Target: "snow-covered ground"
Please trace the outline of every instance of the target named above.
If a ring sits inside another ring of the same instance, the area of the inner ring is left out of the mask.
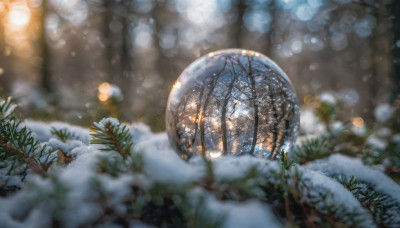
[[[165,133],[152,133],[148,127],[142,124],[133,124],[129,126],[135,145],[135,150],[143,154],[144,162],[143,173],[137,173],[128,170],[117,176],[99,175],[98,166],[101,158],[114,159],[116,155],[109,152],[100,151],[98,146],[89,144],[90,135],[87,129],[59,122],[46,123],[31,121],[25,121],[26,126],[33,131],[38,139],[54,149],[59,149],[74,157],[74,161],[64,167],[54,166],[48,171],[49,177],[45,178],[35,175],[28,175],[26,183],[22,183],[16,178],[10,179],[11,183],[24,188],[16,194],[8,198],[0,198],[0,223],[2,227],[52,227],[52,218],[56,218],[65,227],[79,227],[94,223],[103,213],[104,205],[122,216],[127,213],[126,199],[130,197],[133,186],[138,186],[143,189],[148,189],[157,184],[165,184],[181,186],[197,182],[204,177],[206,172],[203,160],[199,157],[192,159],[188,162],[182,160],[171,148]],[[288,175],[294,177],[300,171],[306,187],[301,190],[304,196],[301,200],[313,206],[322,213],[329,213],[322,203],[323,201],[354,214],[362,221],[359,227],[374,227],[375,223],[369,213],[351,193],[331,177],[335,175],[353,176],[363,183],[367,183],[377,191],[389,196],[400,204],[400,187],[381,172],[370,167],[365,166],[357,159],[350,158],[340,155],[333,155],[328,158],[315,161],[304,166],[296,166],[288,170]],[[211,193],[199,187],[192,187],[188,193],[192,199],[194,208],[201,198],[204,202],[203,210],[207,211],[212,216],[225,215],[223,227],[280,227],[283,225],[272,211],[271,206],[259,200],[255,199],[239,202],[227,200],[223,201],[218,199]],[[265,176],[265,180],[272,184],[277,183],[276,174],[282,172],[278,162],[249,156],[223,157],[213,162],[216,180],[227,180],[243,177],[252,167],[256,167],[258,172]],[[58,129],[65,128],[74,135],[73,139],[63,142],[55,138],[50,132],[52,127]],[[131,220],[130,227],[150,227],[137,220]],[[111,227],[111,221],[103,221],[103,227]],[[3,183],[6,177],[2,170],[0,177]],[[288,183],[294,186],[297,183]],[[108,199],[103,201],[98,199]]]

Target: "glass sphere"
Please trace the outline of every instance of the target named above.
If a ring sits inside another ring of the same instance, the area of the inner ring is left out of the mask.
[[[276,158],[281,150],[288,151],[294,146],[297,137],[299,125],[299,107],[296,95],[289,79],[283,71],[269,58],[257,52],[239,49],[228,49],[210,53],[198,59],[187,67],[174,84],[167,103],[166,116],[167,132],[170,143],[179,155],[186,160],[194,156],[204,153],[211,159],[227,155],[240,155],[249,154],[269,158]]]

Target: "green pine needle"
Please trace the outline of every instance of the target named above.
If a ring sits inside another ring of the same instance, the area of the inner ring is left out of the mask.
[[[67,142],[67,141],[72,139],[76,136],[74,134],[69,131],[65,128],[57,129],[54,127],[52,127],[50,131],[52,135],[56,136],[57,138],[63,142]]]
[[[299,146],[297,146],[292,155],[294,160],[299,164],[304,164],[308,162],[326,157],[327,157],[332,154],[333,147],[332,146],[329,141],[325,139],[321,139],[317,138],[318,139],[311,139],[304,142]]]
[[[8,174],[15,173],[21,177],[21,180],[24,180],[27,174],[28,167],[35,173],[45,176],[47,170],[52,163],[54,158],[53,153],[46,145],[42,145],[34,136],[32,132],[28,128],[21,126],[21,122],[12,114],[16,106],[12,102],[12,98],[7,98],[9,99],[0,101],[0,160],[9,164],[10,166]]]
[[[92,133],[90,134],[93,138],[90,141],[91,144],[97,144],[105,146],[99,150],[108,151],[115,151],[121,154],[124,159],[132,153],[132,147],[133,145],[132,140],[132,136],[130,133],[128,128],[123,124],[119,123],[115,123],[110,120],[106,120],[99,123],[95,123],[91,129]]]
[[[280,153],[280,155],[279,159],[281,167],[282,167],[287,170],[291,167],[295,165],[296,164],[294,160],[293,160],[288,157],[288,153],[286,153],[282,150]]]
[[[400,223],[396,217],[393,217],[393,212],[400,213],[400,205],[397,201],[392,199],[391,197],[387,195],[377,191],[367,184],[358,182],[354,176],[347,177],[343,176],[338,176],[334,178],[340,183],[347,189],[358,199],[362,206],[369,210],[373,216],[376,223],[385,226],[385,224],[389,224],[393,225],[400,226]]]

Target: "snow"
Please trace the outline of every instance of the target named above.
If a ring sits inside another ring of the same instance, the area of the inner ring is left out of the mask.
[[[173,150],[170,146],[168,140],[166,133],[155,134],[147,135],[147,137],[139,137],[142,141],[138,140],[134,150],[143,152],[146,161],[145,172],[150,180],[163,183],[188,183],[199,179],[204,173],[201,166],[194,166],[182,160]]]
[[[320,122],[318,118],[311,109],[304,109],[302,111],[301,109],[300,122],[300,129],[306,134],[319,134],[325,131],[325,126],[322,124]]]
[[[21,194],[17,194],[9,198],[0,198],[0,224],[4,227],[16,228],[23,227],[28,227],[23,224],[19,223],[19,221],[23,220],[27,212],[28,208],[27,200],[26,195]]]
[[[55,150],[57,150],[58,149],[65,153],[71,154],[70,152],[74,150],[76,148],[78,148],[85,145],[82,141],[76,140],[72,140],[65,142],[63,142],[57,139],[53,138],[51,138],[46,144]]]
[[[320,99],[318,99],[322,102],[331,103],[329,104],[335,105],[336,103],[336,99],[334,95],[332,93],[328,92],[325,92],[320,95]]]
[[[367,127],[366,129],[365,125],[364,125],[360,127],[356,126],[352,126],[351,130],[355,135],[360,136],[365,136],[367,133]]]
[[[240,157],[240,160],[236,157],[225,157],[222,159],[215,160],[213,164],[214,164],[215,168],[214,169],[214,173],[218,179],[234,179],[243,177],[250,168],[255,166],[260,173],[269,174],[273,172],[278,173],[280,168],[277,162],[274,162],[269,160],[256,158],[249,155]],[[271,179],[270,182],[274,182]]]
[[[316,204],[316,208],[323,213],[335,213],[339,219],[343,211],[336,211],[336,208],[342,206],[345,211],[345,214],[352,213],[356,213],[357,218],[363,221],[359,226],[362,227],[375,227],[374,223],[371,216],[366,209],[362,207],[359,201],[354,197],[352,193],[346,190],[341,184],[326,176],[321,173],[315,171],[309,170],[304,170],[300,169],[302,172],[302,178],[305,182],[308,187],[302,189],[302,201],[312,205],[312,204]],[[326,205],[330,205],[332,208],[327,211]],[[342,219],[346,222],[346,218],[340,218]],[[351,226],[351,223],[347,224]]]
[[[198,180],[205,174],[204,166],[201,157],[196,157],[188,162],[181,159],[173,150],[169,144],[166,133],[151,134],[146,137],[142,137],[142,141],[138,140],[135,150],[142,151],[146,161],[145,171],[150,180],[157,182],[162,182],[169,183],[173,182],[182,183],[187,183]],[[277,163],[272,161],[249,156],[242,156],[241,159],[234,157],[226,157],[214,161],[215,170],[214,171],[216,176],[220,178],[230,179],[239,178],[245,174],[252,166],[257,166],[259,171],[265,173],[271,172],[271,170],[279,171],[279,167]]]
[[[81,149],[86,149],[88,152],[76,158],[76,160],[64,169],[52,170],[58,177],[57,181],[52,181],[37,176],[33,179],[29,180],[27,184],[27,188],[32,188],[36,191],[29,191],[28,197],[31,202],[35,202],[40,210],[39,214],[44,213],[42,216],[48,217],[52,215],[58,218],[64,227],[78,227],[83,225],[88,221],[93,221],[101,212],[99,207],[93,201],[96,197],[91,188],[91,183],[95,177],[97,159],[95,157],[99,152],[91,153],[91,147],[84,148],[82,146]]]
[[[21,186],[22,190],[8,198],[0,198],[0,224],[6,227],[50,227],[52,223],[51,218],[55,218],[66,227],[82,227],[92,223],[104,213],[104,208],[109,208],[121,215],[127,214],[126,200],[131,196],[133,184],[147,190],[156,184],[170,184],[178,186],[189,186],[201,180],[206,173],[204,162],[199,156],[187,161],[182,160],[170,146],[166,133],[152,133],[147,125],[136,123],[128,126],[135,145],[133,152],[143,154],[144,164],[143,173],[136,173],[127,168],[120,174],[113,176],[106,174],[99,174],[99,164],[101,157],[106,159],[121,155],[108,151],[100,151],[97,147],[89,145],[89,130],[60,122],[43,123],[29,120],[24,124],[30,128],[39,140],[53,149],[59,149],[75,158],[71,163],[65,166],[50,166],[51,177],[43,178],[37,175],[28,174],[25,186],[15,177],[9,178],[8,182]],[[354,213],[362,222],[361,227],[374,227],[371,216],[353,195],[340,184],[329,176],[338,175],[355,176],[357,180],[368,184],[377,191],[385,194],[400,202],[400,186],[381,172],[370,167],[364,166],[360,160],[338,155],[332,155],[325,159],[314,161],[303,166],[296,166],[287,171],[290,178],[287,184],[295,188],[297,183],[294,178],[301,172],[300,191],[302,192],[301,201],[313,207],[321,213],[335,213],[338,217],[343,211],[334,211],[339,208],[344,210],[347,214]],[[223,227],[282,227],[281,223],[271,211],[270,206],[256,199],[240,202],[219,200],[213,194],[199,187],[194,187],[187,193],[193,197],[193,207],[197,207],[201,197],[205,199],[205,209],[214,216],[225,215]],[[212,164],[216,181],[226,181],[241,178],[254,167],[268,185],[279,185],[281,180],[276,177],[282,172],[278,162],[249,156],[238,157],[228,156],[214,160]],[[58,129],[65,128],[75,136],[64,143],[49,133],[52,127]],[[151,227],[133,219],[130,223],[130,227]],[[98,126],[104,126],[105,122],[120,123],[116,119],[108,118],[101,121]],[[0,169],[0,181],[5,181],[4,169]],[[349,218],[339,218],[350,225]],[[102,227],[112,227],[107,222]],[[383,129],[380,135],[386,135]]]
[[[103,118],[100,122],[96,123],[94,123],[94,125],[100,128],[104,128],[105,127],[107,123],[111,123],[111,125],[116,126],[120,124],[119,122],[120,121],[114,118]]]
[[[359,94],[358,94],[357,90],[353,89],[348,89],[350,90],[345,91],[343,95],[342,99],[346,105],[350,106],[351,107],[355,106],[358,102],[360,98]]]
[[[211,197],[208,202],[208,207],[210,207],[213,212],[222,213],[226,213],[226,219],[223,225],[224,228],[240,227],[253,228],[261,228],[263,227],[267,228],[283,227],[277,221],[275,217],[267,206],[255,200],[250,200],[243,202],[238,202],[230,201],[224,202],[218,201]]]
[[[363,182],[368,184],[377,191],[385,194],[391,197],[396,200],[400,203],[400,186],[396,184],[393,180],[388,177],[383,173],[370,167],[363,165],[359,159],[351,158],[339,154],[335,154],[325,159],[315,161],[307,164],[305,167],[312,170],[319,171],[329,176],[333,175],[337,175],[354,176],[358,181]]]
[[[390,140],[391,140],[391,142],[398,144],[400,144],[400,134],[396,134],[392,136]]]
[[[114,208],[117,212],[122,213],[126,213],[125,209],[126,209],[123,203],[126,198],[128,198],[131,193],[131,191],[130,186],[134,183],[135,179],[132,175],[128,175],[126,174],[120,176],[116,178],[113,178],[109,176],[105,176],[105,177],[101,179],[101,186],[102,192],[109,200],[107,203]]]
[[[379,137],[389,137],[392,133],[391,129],[390,129],[386,127],[382,127],[380,128],[376,131],[376,135]]]
[[[122,101],[124,97],[123,98],[123,94],[121,90],[117,85],[111,84],[110,85],[110,89],[109,94],[107,94],[109,97],[114,99],[118,101]]]
[[[134,142],[138,142],[143,141],[147,139],[152,135],[150,128],[146,125],[142,123],[136,123],[131,125],[130,126],[130,132],[133,137],[134,141]]]
[[[377,149],[380,150],[384,150],[387,146],[387,142],[384,140],[375,136],[371,136],[367,139],[367,143],[372,146],[372,147]]]
[[[18,105],[12,104],[4,114],[4,115],[1,116],[2,119],[4,119],[10,115],[15,109],[17,106]],[[6,101],[1,102],[3,103]]]
[[[11,176],[7,175],[7,174],[9,167],[10,166],[8,166],[1,169],[0,170],[0,183],[7,183],[7,185],[12,186],[14,185],[18,187],[22,187],[23,185],[19,177],[15,176]],[[3,166],[0,162],[1,167],[3,167]]]
[[[388,103],[384,103],[379,105],[375,108],[374,113],[375,117],[378,122],[383,123],[387,122],[391,117],[393,112],[392,109],[392,108]]]
[[[224,217],[224,222],[221,226],[225,228],[237,227],[256,228],[269,227],[273,228],[278,227],[284,227],[279,224],[275,216],[272,212],[269,206],[257,200],[249,200],[242,202],[231,201],[229,200],[221,201],[211,194],[200,188],[195,188],[189,192],[189,197],[192,205],[198,209],[202,213],[210,217],[209,220],[220,220]]]
[[[341,121],[336,121],[332,123],[331,126],[332,133],[335,135],[337,135],[342,132],[342,131],[346,129],[344,125]]]
[[[63,128],[68,129],[69,132],[73,134],[74,138],[74,140],[78,140],[83,142],[84,144],[88,145],[89,143],[89,130],[78,126],[74,126],[63,122],[57,122],[59,121],[51,122],[47,123],[30,120],[25,120],[25,126],[31,130],[37,137],[39,141],[44,142],[49,141],[53,136],[50,131],[52,127],[53,127],[58,130],[63,129]]]

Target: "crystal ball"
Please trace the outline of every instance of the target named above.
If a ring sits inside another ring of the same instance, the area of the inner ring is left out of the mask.
[[[208,158],[213,159],[227,155],[233,155],[237,156],[247,154],[267,158],[277,158],[282,150],[288,152],[293,148],[298,133],[300,112],[297,98],[288,77],[277,64],[267,57],[254,51],[239,49],[227,49],[208,54],[196,60],[185,69],[175,83],[170,93],[166,110],[166,121],[167,133],[170,143],[181,158],[187,160],[194,156],[204,153]]]

